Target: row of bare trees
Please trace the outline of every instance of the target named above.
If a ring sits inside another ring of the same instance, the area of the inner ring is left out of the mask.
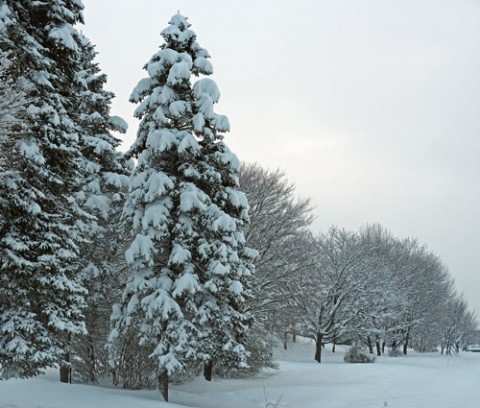
[[[477,327],[476,319],[463,295],[457,292],[450,274],[440,258],[417,240],[412,238],[401,239],[394,236],[379,224],[367,225],[357,232],[331,227],[326,233],[315,235],[311,232],[312,208],[309,199],[296,199],[294,186],[287,181],[284,172],[267,170],[256,164],[244,165],[240,180],[249,200],[251,223],[246,235],[250,246],[259,250],[254,287],[255,294],[249,307],[256,316],[258,334],[268,338],[268,333],[285,342],[288,336],[299,334],[315,341],[315,360],[321,362],[322,347],[327,343],[360,342],[369,348],[371,353],[382,355],[386,348],[406,354],[410,347],[422,352],[438,349],[448,354],[456,352],[465,344],[469,342]]]

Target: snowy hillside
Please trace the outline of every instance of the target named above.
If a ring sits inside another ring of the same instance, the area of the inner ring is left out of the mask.
[[[328,345],[324,362],[320,365],[312,360],[313,344],[296,344],[288,351],[278,351],[279,371],[266,372],[254,378],[232,380],[215,379],[209,384],[202,377],[189,384],[171,387],[170,402],[164,403],[159,391],[131,391],[75,384],[69,385],[58,383],[56,371],[32,380],[12,380],[0,382],[0,408],[160,408],[165,407],[176,408],[185,406],[203,408],[256,408],[271,407],[279,400],[278,407],[305,408],[381,408],[385,406],[393,408],[478,408],[480,399],[478,393],[480,373],[480,353],[463,352],[459,357],[447,357],[436,354],[412,355],[405,357],[382,357],[374,364],[351,365],[343,363],[344,348],[332,354]]]

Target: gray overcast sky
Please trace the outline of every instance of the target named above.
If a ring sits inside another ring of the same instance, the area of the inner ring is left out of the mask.
[[[229,116],[232,131],[225,140],[242,161],[257,161],[268,168],[283,168],[301,196],[311,198],[316,207],[315,231],[325,230],[332,224],[354,230],[367,223],[379,222],[397,237],[415,236],[441,257],[480,317],[480,2],[476,0],[316,0],[291,1],[267,0],[248,1],[84,0],[86,25],[81,29],[97,47],[99,64],[109,78],[108,89],[117,94],[112,111],[130,122],[130,130],[124,142],[125,149],[133,142],[137,124],[131,117],[135,106],[127,100],[137,81],[146,76],[141,69],[162,42],[159,33],[177,10],[188,17],[201,45],[210,51],[215,72],[213,78],[219,86],[222,97],[216,112]]]

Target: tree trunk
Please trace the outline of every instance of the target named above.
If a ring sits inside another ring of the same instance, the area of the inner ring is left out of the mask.
[[[90,367],[89,368],[89,379],[91,383],[98,383],[97,379],[96,358],[96,353],[95,346],[93,340],[91,336],[88,337],[89,344],[88,348],[89,362]]]
[[[409,330],[407,330],[407,331],[404,342],[403,347],[403,354],[406,355],[407,355],[409,339]]]
[[[60,367],[60,382],[65,383],[71,383],[71,379],[72,369],[70,362],[70,353],[72,337],[69,333],[66,338],[65,348],[65,352],[63,364]]]
[[[376,347],[377,355],[378,356],[380,357],[382,354],[382,349],[380,344],[380,340],[377,335],[375,342]]]
[[[60,368],[60,381],[63,383],[71,383],[71,367],[67,365],[62,365]]]
[[[159,379],[159,387],[162,395],[166,403],[167,401],[168,403],[169,379],[168,372],[165,370],[160,374]]]
[[[288,332],[285,332],[284,335],[284,349],[287,350],[288,336]]]
[[[70,353],[66,353],[65,358],[64,357],[65,364],[64,364],[60,366],[60,382],[65,383],[71,383],[71,365],[69,364],[70,360]]]
[[[295,330],[292,334],[292,342],[295,343],[296,343],[296,334]]]
[[[204,377],[207,381],[211,381],[212,378],[213,366],[214,365],[213,360],[209,360],[204,366]]]
[[[385,351],[386,343],[384,340],[382,343],[382,349],[381,353],[384,354],[385,354]]]
[[[119,381],[118,379],[117,368],[115,368],[111,371],[112,375],[112,384],[116,386],[118,385]]]
[[[319,333],[317,333],[316,341],[315,346],[316,344],[315,359],[318,363],[321,363],[322,343],[323,339],[323,334]]]
[[[367,344],[369,351],[370,354],[373,354],[373,345],[372,340],[370,336],[368,336],[367,339]]]

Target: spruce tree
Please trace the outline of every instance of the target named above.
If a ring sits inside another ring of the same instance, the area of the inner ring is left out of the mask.
[[[35,375],[41,368],[62,361],[67,341],[70,336],[84,331],[82,312],[85,292],[75,275],[78,244],[81,240],[69,195],[62,194],[73,189],[79,170],[76,163],[79,153],[76,147],[76,130],[68,114],[64,96],[59,92],[67,75],[54,58],[53,52],[62,49],[65,63],[71,50],[48,33],[55,33],[56,25],[47,27],[47,23],[55,12],[45,4],[35,6],[26,2],[10,1],[3,4],[1,10],[1,46],[11,64],[4,76],[6,80],[19,76],[23,81],[23,88],[32,101],[26,111],[26,117],[17,133],[19,136],[10,153],[19,160],[9,163],[7,174],[3,174],[3,202],[2,211],[8,218],[0,237],[1,264],[0,307],[0,359],[3,377]]]
[[[134,114],[141,120],[136,140],[128,154],[139,159],[132,175],[130,191],[124,214],[132,221],[133,241],[125,255],[133,273],[126,286],[122,303],[117,306],[114,316],[115,326],[111,338],[113,347],[132,330],[137,331],[139,344],[156,363],[157,373],[164,398],[168,401],[168,379],[192,364],[205,364],[207,377],[211,376],[211,368],[216,361],[228,361],[237,366],[245,365],[247,356],[244,346],[245,333],[251,317],[243,311],[244,300],[249,293],[249,277],[252,271],[251,259],[256,253],[246,247],[242,229],[248,220],[248,206],[246,198],[238,189],[239,161],[222,140],[229,128],[228,118],[215,113],[213,108],[220,95],[215,82],[208,78],[197,79],[192,85],[192,78],[213,74],[208,52],[197,43],[195,34],[184,16],[176,14],[162,33],[164,43],[145,66],[148,77],[140,81],[131,96],[131,102],[141,102]]]
[[[88,240],[81,248],[81,275],[84,286],[88,289],[87,303],[88,307],[85,311],[86,323],[88,333],[75,339],[73,349],[75,355],[74,370],[75,378],[80,381],[97,382],[99,377],[108,373],[108,359],[105,347],[109,332],[111,308],[120,286],[121,277],[119,271],[123,254],[119,231],[120,216],[124,203],[124,197],[128,187],[128,172],[121,153],[117,151],[120,142],[111,132],[125,133],[126,123],[120,118],[110,116],[110,107],[113,94],[104,89],[106,78],[94,60],[96,53],[93,45],[82,35],[75,83],[77,102],[76,122],[80,128],[79,143],[82,153],[81,164],[84,174],[80,191],[75,195],[79,205],[95,217],[83,227]]]
[[[25,377],[35,375],[45,367],[57,364],[63,366],[68,375],[70,349],[73,337],[86,333],[84,317],[86,291],[79,271],[85,263],[78,254],[88,243],[97,218],[80,207],[78,193],[87,183],[87,178],[103,166],[89,152],[93,147],[90,130],[81,130],[87,124],[78,109],[87,106],[82,91],[90,89],[87,64],[81,62],[86,48],[85,39],[73,26],[82,21],[82,4],[80,0],[53,0],[46,2],[33,2],[25,0],[5,0],[0,7],[0,47],[9,65],[2,74],[2,81],[15,81],[28,100],[24,118],[13,128],[5,157],[11,158],[2,169],[1,182],[2,197],[1,208],[3,222],[0,237],[0,376],[4,378],[15,376]],[[94,149],[107,151],[105,140]],[[104,132],[94,130],[95,137]]]

